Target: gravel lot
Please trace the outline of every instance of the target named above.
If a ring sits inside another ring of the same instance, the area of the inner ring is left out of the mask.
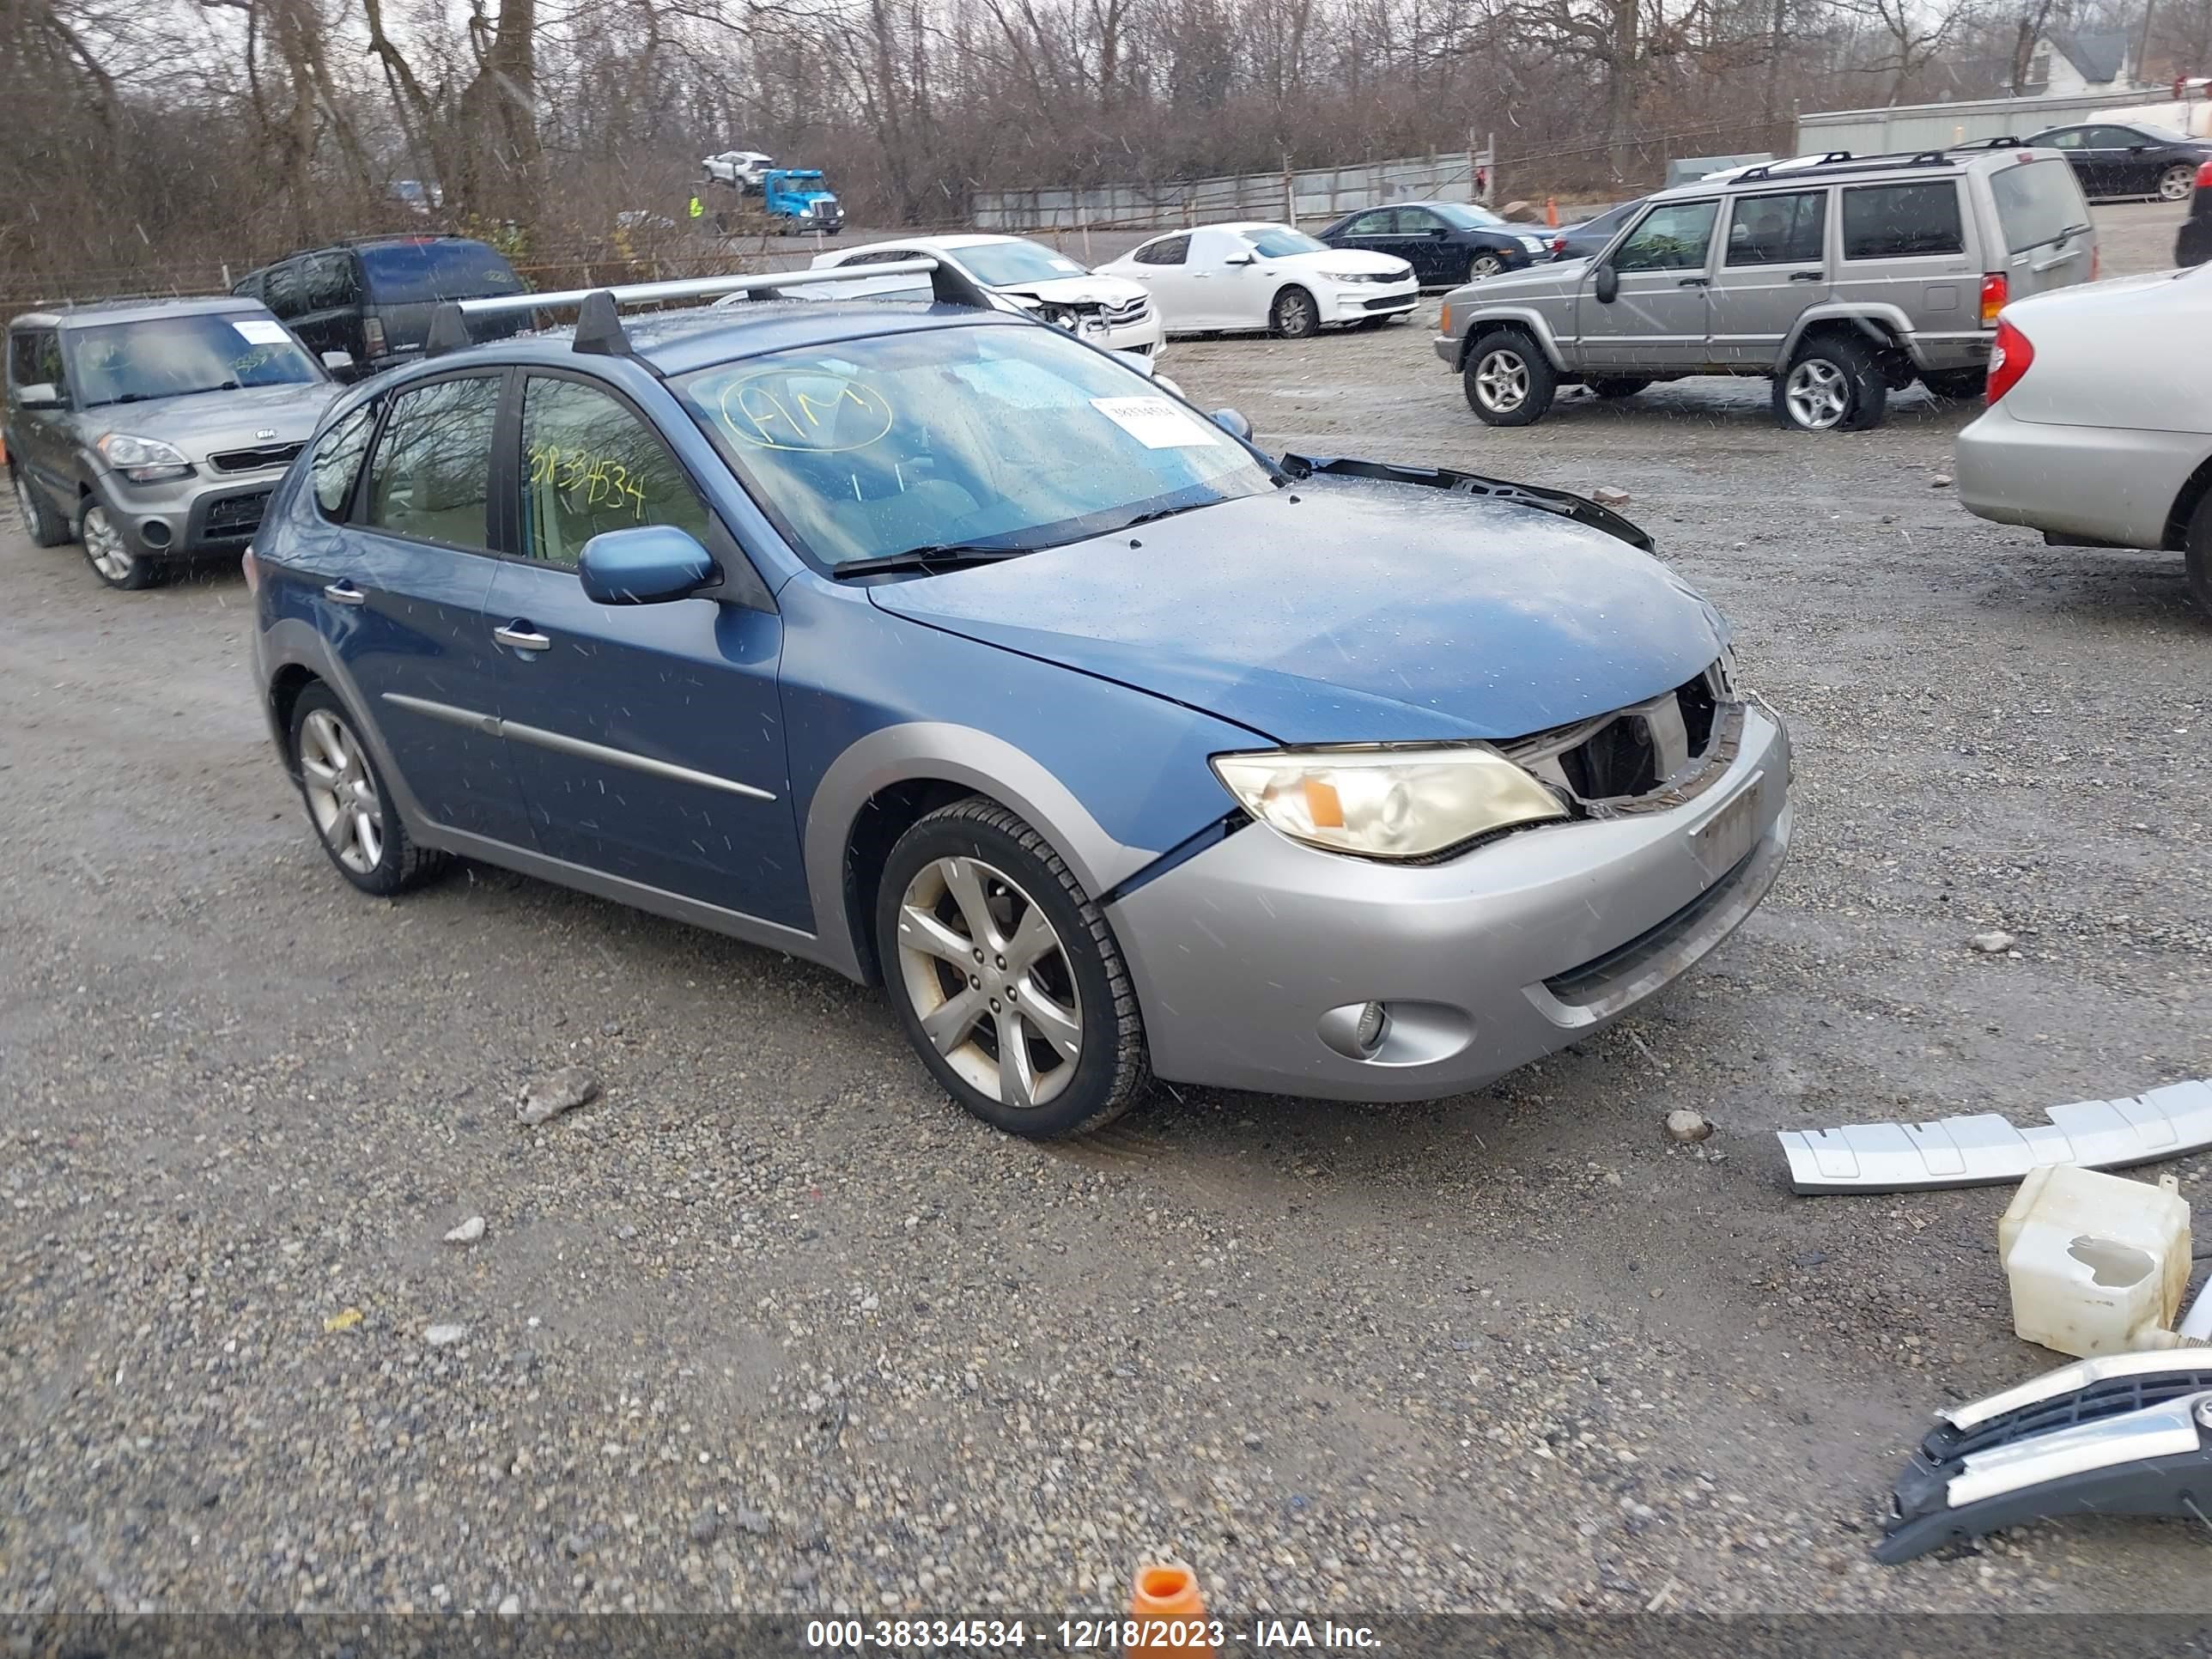
[[[1219,1612],[2206,1608],[2204,1540],[2178,1522],[2049,1523],[1898,1571],[1869,1561],[1878,1505],[1929,1412],[2051,1364],[2012,1335],[1994,1231],[2005,1192],[1807,1200],[1788,1194],[1773,1128],[2045,1106],[2212,1073],[2212,636],[2170,557],[2062,549],[1971,519],[1936,483],[1965,413],[1906,394],[1880,432],[1808,441],[1771,424],[1762,382],[1657,387],[1622,407],[1573,397],[1528,431],[1479,427],[1419,326],[1308,342],[1178,343],[1165,365],[1196,399],[1243,408],[1271,445],[1437,462],[1571,488],[1622,487],[1670,560],[1733,617],[1747,674],[1793,728],[1801,838],[1776,894],[1713,963],[1620,1029],[1469,1098],[1387,1109],[1166,1091],[1093,1141],[1042,1150],[992,1134],[932,1088],[876,1000],[820,970],[484,867],[395,904],[360,898],[330,872],[266,744],[244,668],[245,588],[227,569],[137,596],[101,589],[78,554],[0,532],[0,1067],[9,1105],[0,1127],[0,1610],[640,1608],[933,1613],[1115,1607],[1140,1557],[1189,1559]],[[535,1131],[514,1121],[520,1085],[571,1060],[602,1079],[599,1100]],[[2108,272],[2160,262],[2172,210],[2106,212]],[[1671,1145],[1660,1120],[1686,1105],[1718,1126],[1700,1147]],[[1966,939],[2001,926],[2017,952],[1984,957]],[[2212,1159],[2173,1166],[2201,1199]],[[440,1242],[481,1214],[481,1243]]]

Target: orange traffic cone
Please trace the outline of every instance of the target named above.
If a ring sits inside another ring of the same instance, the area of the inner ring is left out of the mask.
[[[1548,228],[1557,228],[1560,222],[1555,198],[1547,196],[1546,203],[1546,222]]]
[[[1131,1602],[1131,1616],[1136,1628],[1123,1650],[1127,1659],[1215,1659],[1217,1650],[1194,1573],[1186,1566],[1148,1564],[1136,1573]]]

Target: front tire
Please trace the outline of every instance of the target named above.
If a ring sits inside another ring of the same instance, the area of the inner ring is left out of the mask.
[[[1802,344],[1774,384],[1771,404],[1777,418],[1784,425],[1801,431],[1863,430],[1880,425],[1886,412],[1887,386],[1875,353],[1857,339],[1844,335],[1828,335]]]
[[[1468,353],[1462,375],[1464,392],[1471,409],[1486,424],[1514,428],[1534,423],[1547,410],[1557,391],[1557,374],[1541,349],[1523,331],[1507,330],[1485,336]]]
[[[1310,294],[1301,287],[1290,286],[1279,292],[1270,310],[1270,331],[1279,338],[1292,340],[1310,338],[1319,331],[1320,323],[1317,305]]]
[[[319,683],[304,689],[295,704],[289,730],[289,760],[321,845],[340,874],[361,891],[389,897],[420,882],[447,863],[447,854],[414,845],[349,713],[328,688]]]
[[[1504,259],[1497,253],[1490,252],[1479,252],[1470,258],[1466,272],[1465,281],[1471,283],[1486,279],[1500,274],[1507,269]]]
[[[2189,198],[2195,186],[2196,169],[2187,163],[2169,167],[2160,174],[2156,187],[2157,197],[2161,202],[2176,203]]]
[[[159,567],[133,546],[104,506],[95,498],[88,503],[78,528],[87,562],[101,580],[112,586],[123,591],[141,591],[153,585],[159,576]]]
[[[62,544],[69,539],[70,529],[66,520],[55,510],[23,471],[16,470],[14,474],[14,486],[19,510],[27,532],[35,545],[45,549]]]
[[[887,993],[911,1044],[937,1081],[968,1111],[1009,1133],[1044,1140],[1101,1125],[1128,1108],[1150,1075],[1141,1020],[1133,985],[1109,926],[1049,843],[1012,811],[981,797],[970,797],[932,812],[910,828],[890,852],[876,897],[877,941]]]

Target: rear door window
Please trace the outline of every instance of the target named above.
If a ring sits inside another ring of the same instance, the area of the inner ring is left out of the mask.
[[[1843,257],[1849,261],[1962,253],[1963,226],[1957,184],[1947,179],[1853,187],[1842,191]]]
[[[2016,253],[2052,243],[2066,234],[2086,229],[2092,224],[2089,211],[2071,166],[2054,159],[2002,167],[1990,174],[1990,189],[2009,252]]]
[[[1382,236],[1395,234],[1397,210],[1394,209],[1382,209],[1362,215],[1349,222],[1342,234],[1353,236]]]
[[[351,254],[335,250],[313,256],[301,262],[301,304],[305,311],[315,312],[343,309],[358,303],[357,280]]]
[[[370,301],[385,305],[425,303],[447,300],[504,295],[524,292],[524,285],[502,255],[484,244],[462,239],[437,239],[371,245],[359,251]]]
[[[1151,265],[1181,265],[1186,262],[1190,243],[1189,234],[1182,234],[1162,239],[1139,249],[1133,257],[1133,262]]]
[[[459,376],[397,393],[369,466],[365,522],[392,534],[470,550],[487,550],[490,544],[488,520],[489,483],[502,378],[496,374]]]
[[[304,307],[301,296],[301,260],[286,260],[270,268],[266,273],[264,301],[274,314],[283,320],[299,315]]]

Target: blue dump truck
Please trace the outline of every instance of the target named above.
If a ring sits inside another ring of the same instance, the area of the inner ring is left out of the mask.
[[[767,213],[776,221],[784,234],[798,234],[817,231],[833,234],[842,229],[843,210],[835,194],[827,186],[823,173],[817,169],[773,169],[763,173],[762,182],[763,204]]]

